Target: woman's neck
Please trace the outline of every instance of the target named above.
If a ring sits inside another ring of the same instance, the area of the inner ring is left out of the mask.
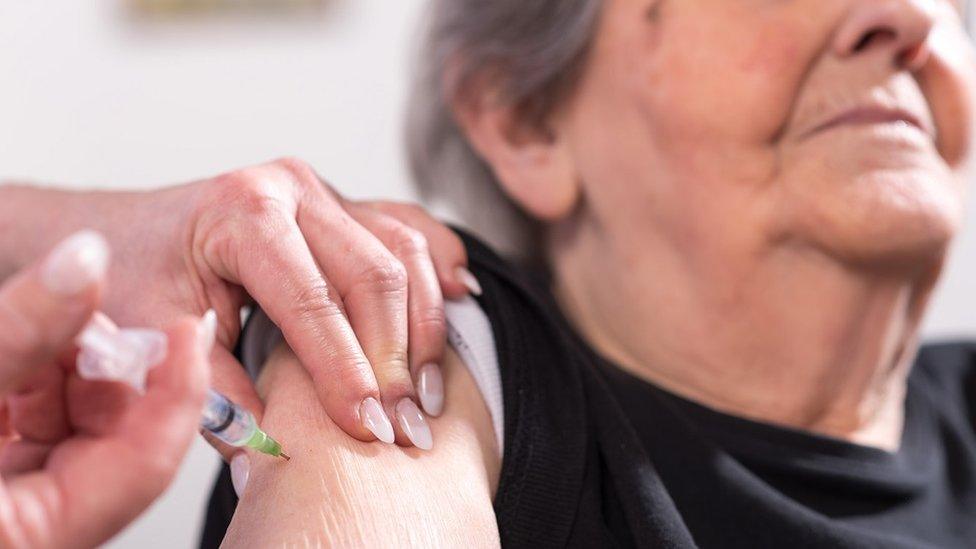
[[[557,241],[551,249],[558,298],[570,318],[597,349],[625,369],[668,390],[726,413],[793,427],[893,451],[900,443],[905,385],[916,347],[916,335],[923,310],[942,262],[929,260],[927,269],[895,274],[852,269],[809,249],[782,249],[742,257],[696,254],[647,241],[648,249],[635,249],[595,234],[575,231],[571,246]]]

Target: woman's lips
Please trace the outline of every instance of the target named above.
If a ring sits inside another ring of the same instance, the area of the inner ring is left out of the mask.
[[[922,118],[909,111],[904,109],[879,106],[863,106],[848,110],[804,133],[801,138],[806,138],[842,126],[904,123],[914,127],[928,135],[929,137],[934,138],[934,129],[924,122]]]

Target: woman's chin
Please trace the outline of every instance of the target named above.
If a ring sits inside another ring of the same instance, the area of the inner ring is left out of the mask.
[[[825,247],[835,256],[847,264],[860,267],[888,269],[900,271],[905,267],[912,271],[942,262],[953,239],[953,232],[936,228],[923,233],[907,234],[903,232],[877,233],[844,243],[825,243]]]
[[[823,252],[846,263],[867,266],[921,265],[941,261],[961,226],[963,215],[962,187],[944,173],[923,170],[911,172],[900,171],[896,173],[877,171],[847,181],[838,188],[836,179],[819,187],[820,193],[805,193],[806,204],[792,207],[797,235],[801,241],[811,243]]]
[[[959,216],[949,211],[916,211],[877,212],[860,220],[845,220],[832,228],[823,226],[815,236],[818,246],[827,253],[848,264],[869,267],[894,268],[901,266],[923,266],[942,261],[959,228]]]
[[[827,254],[845,262],[865,265],[910,265],[942,258],[958,231],[963,217],[964,187],[961,176],[949,168],[921,131],[897,126],[856,127],[830,133],[832,140],[825,135],[801,144],[787,156],[781,174],[782,212],[786,212],[785,222],[795,241],[805,242]]]

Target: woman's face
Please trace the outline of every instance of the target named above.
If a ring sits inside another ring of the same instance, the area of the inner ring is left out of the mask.
[[[646,238],[659,238],[682,249],[727,252],[782,246],[808,247],[849,262],[907,261],[944,249],[961,219],[963,168],[971,151],[976,62],[962,22],[962,0],[607,0],[593,47],[575,91],[558,114],[555,122],[590,212],[602,226],[621,228],[616,240],[630,248]]]

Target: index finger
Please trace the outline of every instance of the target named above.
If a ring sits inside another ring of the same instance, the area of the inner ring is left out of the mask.
[[[394,442],[392,423],[379,405],[379,390],[373,371],[342,308],[340,299],[320,270],[295,220],[283,215],[273,222],[266,221],[258,231],[236,249],[236,265],[224,264],[221,275],[239,281],[281,330],[286,340],[308,370],[318,390],[320,400],[333,421],[354,438],[367,441],[377,438],[386,442]]]

